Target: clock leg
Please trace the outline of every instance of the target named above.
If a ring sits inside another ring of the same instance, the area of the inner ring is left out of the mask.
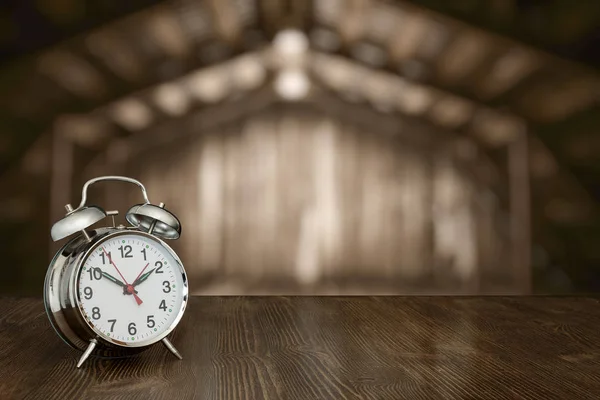
[[[96,347],[97,343],[96,339],[91,339],[89,344],[88,346],[80,358],[77,364],[77,368],[80,368],[81,366],[87,359],[90,355],[94,349]]]
[[[166,338],[164,338],[163,340],[162,338],[162,343],[166,346],[168,350],[172,352],[178,359],[182,360],[182,356],[181,355],[171,342]]]

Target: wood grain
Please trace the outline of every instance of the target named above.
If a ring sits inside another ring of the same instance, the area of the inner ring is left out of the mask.
[[[78,354],[62,343],[48,323],[40,300],[29,298],[1,298],[0,303],[0,399],[7,399],[248,399],[596,399],[600,397],[600,300],[595,298],[513,297],[193,297],[181,324],[170,337],[185,358],[180,362],[158,344],[135,358],[115,360],[91,359],[79,371],[75,366]]]

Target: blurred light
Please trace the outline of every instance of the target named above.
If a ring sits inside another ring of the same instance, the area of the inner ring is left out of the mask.
[[[430,106],[433,100],[433,94],[430,89],[420,86],[412,84],[406,84],[406,85],[403,91],[398,93],[398,106],[400,110],[409,115],[416,115],[424,113]]]
[[[212,14],[213,28],[215,36],[226,42],[231,43],[235,42],[239,35],[241,26],[238,15],[238,10],[231,1],[216,0],[208,1]]]
[[[387,43],[397,26],[402,23],[399,13],[397,11],[398,8],[392,5],[379,2],[373,4],[368,15],[366,17],[368,20],[365,28],[366,34],[369,38],[378,42]]]
[[[179,2],[176,8],[179,20],[184,32],[188,35],[197,43],[205,39],[211,35],[212,29],[211,17],[207,11],[205,2],[194,2],[186,1],[184,2]]]
[[[530,116],[536,120],[548,123],[557,121],[563,119],[576,112],[582,110],[600,100],[600,81],[595,76],[587,75],[579,75],[575,77],[557,77],[553,85],[545,83],[540,83],[520,97],[519,104],[527,113]]]
[[[425,36],[428,31],[428,23],[426,19],[421,16],[412,13],[410,14],[404,14],[404,23],[399,24],[397,29],[390,43],[390,50],[392,58],[396,61],[401,61],[411,58],[416,53],[418,48],[423,41]]]
[[[431,110],[431,116],[436,123],[449,128],[455,128],[467,122],[467,121],[472,115],[474,106],[465,100],[454,96],[444,96],[437,102],[433,106]]]
[[[217,102],[223,99],[227,95],[229,90],[227,77],[221,67],[214,67],[209,69],[205,69],[194,73],[188,78],[186,80],[190,92],[197,98],[202,101],[210,103]]]
[[[418,55],[424,58],[433,59],[438,56],[445,47],[448,41],[448,28],[443,24],[432,19],[428,21],[428,31],[424,41],[420,45],[417,51]]]
[[[264,81],[266,77],[266,70],[261,58],[256,55],[247,55],[231,62],[231,70],[232,78],[235,83],[236,87],[242,90],[249,90],[260,86]]]
[[[352,43],[357,41],[364,37],[367,21],[365,17],[369,12],[373,4],[372,2],[361,0],[355,1],[345,1],[343,11],[341,15],[342,18],[338,18],[337,24],[334,24],[339,32],[343,42],[348,43]]]
[[[277,55],[288,60],[297,60],[304,56],[309,46],[307,37],[303,32],[292,29],[287,29],[277,33],[273,41],[273,47]]]
[[[384,65],[387,59],[387,53],[381,48],[375,45],[365,42],[361,42],[353,46],[350,51],[351,55],[355,58],[372,66],[380,66]]]
[[[187,94],[183,88],[177,84],[172,83],[168,83],[160,86],[155,90],[153,98],[157,105],[166,113],[173,116],[179,116],[185,114],[190,107],[190,100]]]
[[[439,60],[437,67],[441,78],[447,82],[455,82],[469,75],[483,59],[490,47],[487,39],[482,35],[478,35],[473,32],[466,32],[458,35],[460,36],[449,44],[448,48]]]
[[[159,12],[155,12],[149,19],[147,29],[148,27],[148,34],[164,49],[166,53],[172,56],[181,57],[185,56],[189,50],[189,46],[187,42],[186,37],[181,29],[181,25],[172,13],[166,10],[160,10]]]
[[[312,31],[311,35],[311,40],[317,48],[327,51],[335,51],[339,49],[341,45],[340,36],[335,32],[323,28],[319,28]]]
[[[69,91],[79,96],[86,98],[100,98],[105,92],[105,85],[99,73],[87,62],[75,56],[69,52],[60,50],[62,51],[52,51],[41,56],[38,64],[41,72],[47,74]]]
[[[320,22],[322,22],[332,26],[336,26],[337,22],[340,18],[346,4],[346,0],[319,0],[314,3],[316,19]]]
[[[313,62],[313,70],[324,82],[328,86],[336,90],[341,90],[348,89],[355,84],[357,75],[356,70],[356,66],[352,64],[352,62],[343,58],[318,54],[311,58]]]
[[[305,72],[298,69],[284,69],[278,73],[274,83],[275,90],[283,99],[292,101],[304,98],[308,94],[310,87],[310,81]]]
[[[148,107],[139,100],[130,98],[130,99],[121,100],[112,107],[111,114],[115,121],[127,129],[132,131],[144,129],[151,123],[152,115]]]
[[[365,74],[364,78],[360,79],[365,96],[378,110],[386,112],[391,111],[394,107],[395,100],[398,90],[402,90],[397,83],[397,79],[382,73],[378,73],[373,71]]]
[[[488,98],[499,95],[509,89],[535,69],[539,61],[532,53],[518,48],[513,48],[508,51],[496,61],[489,74],[482,79],[479,90],[481,94]]]
[[[515,140],[518,136],[522,128],[522,122],[518,118],[505,114],[500,113],[489,109],[480,109],[475,115],[473,122],[474,133],[488,144],[496,147],[506,145]]]
[[[237,13],[240,23],[244,25],[250,25],[256,21],[257,12],[257,8],[256,4],[252,1],[246,0],[232,0],[233,5]]]

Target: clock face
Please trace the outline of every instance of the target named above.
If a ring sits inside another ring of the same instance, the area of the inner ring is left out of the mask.
[[[118,345],[135,347],[149,345],[165,337],[174,327],[182,316],[187,299],[187,280],[181,263],[165,244],[153,237],[145,234],[126,232],[110,236],[95,247],[84,261],[80,271],[78,285],[79,308],[90,327],[107,340]]]

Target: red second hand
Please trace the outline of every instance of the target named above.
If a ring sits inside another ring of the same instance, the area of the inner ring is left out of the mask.
[[[110,254],[106,252],[105,248],[102,248],[103,251],[108,258],[110,263],[111,263],[123,280],[125,282],[127,291],[132,294],[135,299],[136,303],[140,306],[143,302],[137,295],[132,285],[130,285],[121,273],[118,268],[113,261],[111,256]]]
[[[149,265],[149,263],[146,264],[146,265],[134,280],[133,282],[135,283],[145,270]]]

